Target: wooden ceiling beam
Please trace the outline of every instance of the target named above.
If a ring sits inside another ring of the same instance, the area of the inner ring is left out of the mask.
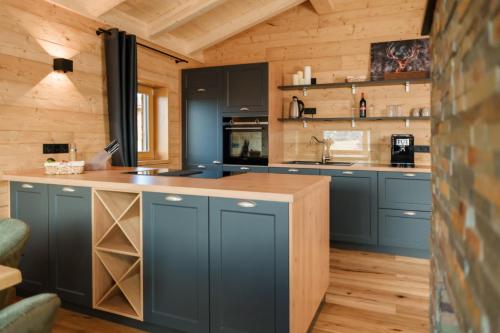
[[[334,5],[333,0],[309,0],[314,9],[318,15],[329,14],[333,12],[334,10]]]
[[[163,32],[168,32],[213,9],[225,2],[227,0],[189,0],[174,9],[174,10],[163,15],[151,22],[148,26],[149,35],[154,36]]]
[[[108,12],[126,0],[46,0],[49,2],[70,10],[78,13],[87,17],[93,18],[97,18],[102,15]]]
[[[106,13],[125,1],[126,0],[87,0],[85,1],[88,12],[92,15],[96,17],[98,17]]]
[[[249,11],[242,15],[231,19],[215,29],[207,31],[207,33],[202,36],[190,41],[186,50],[189,55],[200,50],[205,49],[241,32],[267,20],[283,12],[306,1],[304,0],[273,0],[266,3],[266,4]]]

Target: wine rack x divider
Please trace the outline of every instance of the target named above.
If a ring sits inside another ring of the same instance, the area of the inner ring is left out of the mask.
[[[97,309],[136,319],[143,320],[143,291],[142,282],[143,278],[142,249],[142,229],[141,194],[93,189],[93,232],[92,236],[93,248],[93,307]]]

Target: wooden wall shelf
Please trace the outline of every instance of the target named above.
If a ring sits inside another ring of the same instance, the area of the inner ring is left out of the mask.
[[[368,117],[364,118],[354,117],[323,117],[311,118],[303,117],[301,118],[278,118],[279,121],[337,121],[390,121],[423,120],[430,120],[432,117]]]
[[[143,320],[142,254],[141,195],[137,193],[118,192],[99,190],[93,190],[93,306],[97,309],[136,319]]]
[[[431,83],[431,78],[420,78],[418,79],[408,79],[388,80],[372,81],[350,82],[326,83],[311,85],[286,85],[278,86],[279,89],[284,90],[294,90],[313,89],[324,89],[347,88],[351,88],[354,86],[358,87],[369,86],[384,86],[397,85],[416,84],[420,84]]]

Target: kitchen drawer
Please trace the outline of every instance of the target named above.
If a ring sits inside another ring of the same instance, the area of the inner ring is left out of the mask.
[[[431,212],[426,212],[406,210],[399,210],[379,209],[378,227],[379,229],[379,246],[386,246],[397,247],[420,250],[429,250],[430,219]]]
[[[282,167],[270,167],[269,170],[270,173],[278,173],[291,174],[312,175],[319,175],[319,169],[300,168],[292,167],[288,168]]]
[[[413,173],[410,171],[405,173],[393,172],[379,172],[378,178],[379,204],[379,208],[396,209],[424,211],[431,211],[432,202],[430,174],[426,173]]]
[[[264,173],[268,173],[269,168],[266,166],[260,166],[240,165],[224,165],[223,167],[223,171],[238,172],[245,172]]]

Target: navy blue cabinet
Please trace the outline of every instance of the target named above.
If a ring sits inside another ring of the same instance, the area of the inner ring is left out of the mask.
[[[221,100],[220,96],[222,92],[222,74],[219,70],[213,69],[201,69],[197,70],[188,70],[183,72],[183,154],[183,159],[184,165],[211,164],[217,163],[222,161],[222,125]]]
[[[388,246],[427,251],[429,250],[430,224],[430,212],[412,211],[399,210],[379,209],[379,244],[382,246]]]
[[[34,294],[51,291],[57,293],[62,300],[82,305],[91,306],[91,283],[92,279],[91,252],[91,202],[90,189],[79,187],[69,187],[40,184],[11,182],[11,217],[21,219],[28,224],[31,230],[29,239],[20,264],[24,282],[19,287],[20,291],[30,294]]]
[[[307,168],[301,168],[289,167],[291,168],[283,167],[270,167],[269,170],[270,173],[276,173],[291,174],[312,175],[319,175],[320,173],[321,172],[317,169]]]
[[[327,175],[332,177],[330,196],[330,239],[336,241],[341,241],[353,243],[370,244],[377,244],[377,172],[342,170],[321,170],[321,175]]]
[[[91,236],[92,225],[91,214],[91,190],[85,187],[61,186],[49,185],[49,263],[50,289],[57,294],[64,301],[86,306],[91,306],[92,296],[92,262],[91,255],[92,251]]]
[[[11,194],[10,192],[11,217],[19,219],[27,223],[30,228],[30,236],[20,262],[20,269],[22,273],[23,282],[18,286],[18,290],[31,294],[43,293],[49,291],[49,224],[48,186],[44,184],[26,183],[11,182],[10,186]]]
[[[241,116],[259,114],[268,112],[268,63],[260,63],[258,64],[248,64],[223,67],[224,75],[224,98],[223,111],[225,114],[230,113]]]
[[[269,168],[266,166],[261,166],[241,165],[230,165],[226,164],[222,167],[224,171],[235,172],[242,172],[263,173],[268,173]]]
[[[431,211],[432,201],[430,178],[430,174],[424,173],[413,173],[410,171],[405,173],[393,172],[379,172],[379,204],[380,208],[424,211]]]
[[[146,321],[185,332],[209,332],[209,272],[208,197],[201,197],[155,193],[143,193],[144,273],[144,288],[145,293],[144,314]]]
[[[284,333],[289,331],[289,311],[288,204],[232,199],[210,198],[210,277],[211,333],[243,332]]]

